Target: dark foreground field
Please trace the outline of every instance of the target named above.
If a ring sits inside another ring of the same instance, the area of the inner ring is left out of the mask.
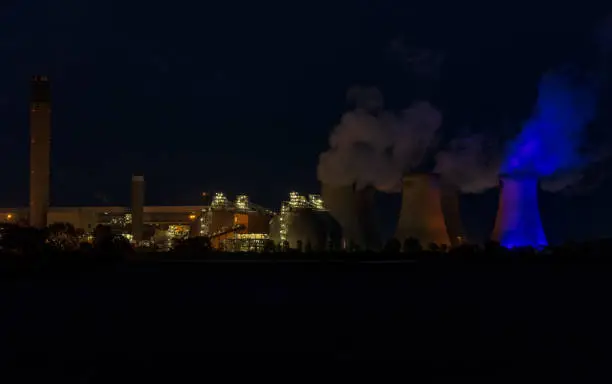
[[[409,359],[432,363],[463,362],[468,365],[517,361],[539,365],[563,362],[556,370],[604,361],[610,356],[612,266],[604,263],[392,263],[243,263],[168,262],[164,263],[123,263],[98,266],[28,270],[3,269],[0,293],[1,364],[25,368],[28,372],[72,366],[90,373],[108,371],[126,364],[131,367],[168,365],[178,361],[217,362],[233,364],[258,361],[270,364],[338,359]]]

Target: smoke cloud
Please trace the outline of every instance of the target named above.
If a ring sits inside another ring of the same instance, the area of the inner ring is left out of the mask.
[[[508,144],[505,160],[502,165],[502,172],[512,174],[526,174],[552,180],[544,184],[553,191],[559,191],[579,179],[578,173],[593,160],[584,149],[587,126],[595,117],[597,99],[596,89],[592,81],[568,69],[545,73],[540,82],[537,103],[532,117],[525,123],[519,136]]]
[[[498,185],[498,177],[501,164],[501,158],[497,146],[489,141],[484,136],[478,135],[455,139],[451,141],[447,149],[440,151],[436,156],[436,163],[435,172],[439,174],[444,180],[456,186],[464,193],[479,193]]]
[[[340,122],[331,133],[329,140],[330,149],[320,155],[317,173],[320,181],[326,184],[340,186],[356,184],[359,189],[370,185],[381,191],[388,192],[400,192],[402,175],[419,165],[433,143],[438,129],[442,122],[442,117],[439,111],[426,102],[419,102],[398,114],[383,110],[382,94],[375,88],[354,87],[347,93],[347,100],[355,105],[355,109],[347,112],[343,115]]]
[[[540,80],[538,96],[532,116],[525,122],[519,135],[507,144],[504,151],[499,151],[499,147],[479,135],[453,140],[447,149],[438,153],[436,157],[436,170],[444,179],[457,185],[464,193],[477,193],[496,186],[499,173],[534,176],[541,179],[543,189],[553,192],[560,191],[581,181],[584,168],[599,158],[586,150],[586,128],[595,117],[597,98],[597,92],[592,79],[570,69],[566,68],[544,74]],[[503,160],[497,153],[504,152]]]

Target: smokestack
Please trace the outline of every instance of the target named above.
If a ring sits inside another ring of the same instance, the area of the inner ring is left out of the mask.
[[[401,243],[409,238],[416,238],[424,248],[433,243],[440,245],[444,244],[448,245],[451,244],[447,229],[446,223],[442,208],[441,195],[438,176],[434,174],[411,174],[403,177],[402,206],[396,232],[396,237]]]
[[[143,240],[144,222],[144,205],[145,185],[144,176],[132,176],[132,193],[131,200],[132,208],[131,206],[132,216],[132,231],[133,239],[137,244]]]
[[[538,179],[534,177],[500,176],[500,185],[501,189],[500,194],[498,211],[492,238],[503,246],[508,248],[526,246],[542,247],[547,245],[547,241],[543,229],[539,213],[537,195],[538,183]]]
[[[357,212],[356,194],[353,186],[334,186],[323,183],[321,187],[321,196],[326,207],[329,211],[331,215],[340,225],[342,229],[342,235],[346,248],[352,244],[365,249],[365,243],[363,233],[360,227],[360,221]]]
[[[51,103],[50,83],[46,76],[33,76],[31,82],[30,113],[30,186],[29,219],[31,226],[37,228],[44,228],[47,224],[47,215],[49,206],[50,180]]]

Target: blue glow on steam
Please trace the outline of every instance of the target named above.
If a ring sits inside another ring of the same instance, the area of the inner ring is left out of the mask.
[[[596,94],[594,85],[585,79],[581,79],[569,70],[546,73],[541,79],[536,107],[533,115],[524,125],[522,130],[518,137],[508,145],[505,161],[502,166],[502,172],[506,174],[526,174],[538,177],[543,177],[578,169],[586,165],[587,160],[581,149],[584,129],[594,119],[596,103]]]

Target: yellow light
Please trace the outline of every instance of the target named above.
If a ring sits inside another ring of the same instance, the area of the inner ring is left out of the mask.
[[[196,219],[196,215],[192,214],[189,216],[190,221],[191,220],[195,220]]]
[[[7,214],[7,219],[9,220],[13,218],[13,215],[11,214]]]

